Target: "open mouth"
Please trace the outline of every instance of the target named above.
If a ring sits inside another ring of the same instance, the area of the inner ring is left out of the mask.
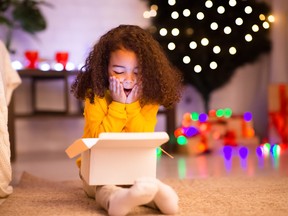
[[[127,97],[130,93],[131,93],[132,89],[125,89],[124,87],[124,91]]]

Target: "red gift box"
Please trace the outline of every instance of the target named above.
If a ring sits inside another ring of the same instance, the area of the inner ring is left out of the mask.
[[[268,132],[269,140],[270,143],[276,143],[288,145],[288,84],[272,84],[269,86],[268,93],[268,100],[269,122],[269,128]]]

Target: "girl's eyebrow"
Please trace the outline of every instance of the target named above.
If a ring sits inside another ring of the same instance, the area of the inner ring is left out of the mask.
[[[118,65],[114,65],[111,67],[115,67],[126,68],[124,66]]]

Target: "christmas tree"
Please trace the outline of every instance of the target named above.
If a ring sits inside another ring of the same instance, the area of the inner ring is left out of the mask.
[[[269,52],[271,48],[271,44],[269,36],[269,28],[274,18],[270,13],[270,8],[266,3],[253,0],[146,0],[148,5],[148,10],[144,12],[144,17],[151,19],[151,25],[149,30],[160,43],[174,65],[180,69],[183,73],[185,83],[193,85],[202,95],[205,105],[206,112],[209,110],[209,99],[211,92],[225,84],[232,76],[235,69],[244,64],[255,61],[262,53]]]

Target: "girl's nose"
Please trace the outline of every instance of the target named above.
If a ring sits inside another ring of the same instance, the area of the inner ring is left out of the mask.
[[[128,74],[125,78],[124,82],[128,82],[132,83],[136,81],[136,76],[133,74]]]

